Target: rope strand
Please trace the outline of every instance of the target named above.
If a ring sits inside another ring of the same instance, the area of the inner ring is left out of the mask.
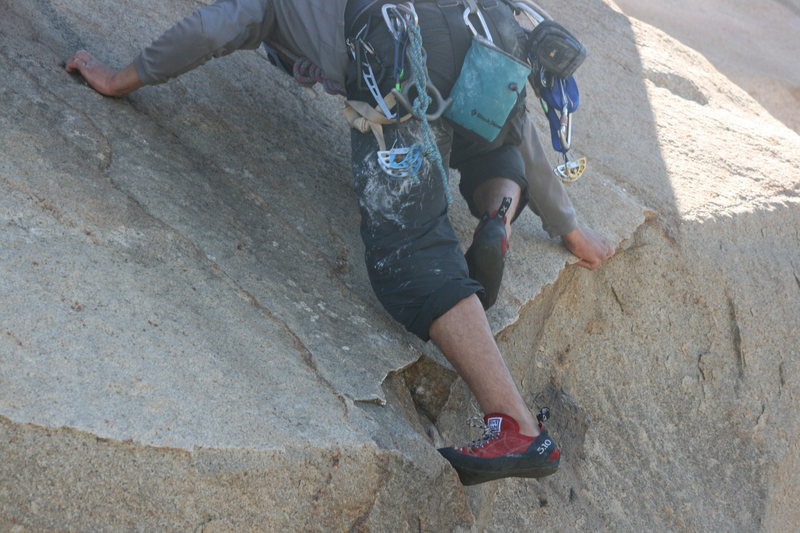
[[[299,56],[278,43],[270,42],[269,46],[284,56],[292,61],[292,76],[298,83],[306,87],[311,87],[317,83],[320,83],[328,94],[337,95],[344,95],[346,92],[341,85],[325,76],[321,68],[315,64],[308,58]]]
[[[428,76],[425,53],[422,44],[422,39],[419,25],[412,22],[408,24],[409,44],[409,52],[412,68],[412,78],[417,88],[417,96],[414,100],[412,112],[421,122],[421,140],[414,145],[419,148],[426,159],[435,166],[440,175],[448,204],[452,202],[448,181],[448,174],[444,166],[435,136],[427,118],[427,111],[433,99],[427,92]]]

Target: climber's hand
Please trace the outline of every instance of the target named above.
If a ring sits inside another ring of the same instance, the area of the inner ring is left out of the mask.
[[[610,243],[600,234],[589,228],[583,228],[579,227],[574,230],[562,236],[562,241],[569,251],[580,259],[576,264],[590,270],[595,270],[605,260],[609,258],[614,254],[614,250]]]
[[[115,71],[84,50],[79,50],[65,63],[65,68],[69,73],[79,72],[92,88],[105,96],[121,97],[143,86],[141,80],[132,64],[121,71]]]

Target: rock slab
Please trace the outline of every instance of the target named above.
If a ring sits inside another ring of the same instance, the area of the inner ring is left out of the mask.
[[[501,301],[489,316],[509,365],[532,406],[550,405],[555,414],[551,428],[565,451],[562,471],[545,481],[510,480],[464,489],[434,446],[468,439],[462,423],[472,404],[464,385],[437,355],[394,325],[372,296],[362,263],[356,204],[349,180],[347,133],[337,99],[301,89],[267,65],[261,51],[225,57],[164,86],[144,89],[123,100],[103,99],[59,66],[76,48],[87,48],[120,67],[142,46],[197,2],[0,1],[0,67],[5,72],[0,91],[0,295],[0,531],[528,531],[535,527],[561,531],[686,531],[709,530],[788,531],[800,520],[793,503],[800,494],[797,407],[800,270],[800,185],[793,162],[800,159],[800,138],[691,49],[601,0],[576,8],[548,2],[544,6],[585,40],[592,54],[581,70],[582,108],[576,119],[578,151],[590,160],[590,174],[569,189],[582,219],[619,242],[618,255],[598,272],[577,271],[560,245],[547,239],[531,212],[518,221]],[[467,243],[474,224],[462,202],[450,208],[456,231]]]

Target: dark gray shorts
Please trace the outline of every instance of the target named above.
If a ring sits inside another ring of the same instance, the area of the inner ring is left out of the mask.
[[[358,196],[361,215],[361,234],[365,247],[365,260],[371,284],[376,295],[387,311],[410,331],[424,340],[429,338],[428,330],[432,322],[463,299],[481,290],[483,286],[470,278],[461,247],[451,226],[447,213],[448,206],[442,180],[430,163],[424,161],[416,178],[394,179],[385,174],[378,165],[376,158],[377,142],[371,133],[364,134],[352,129],[351,140],[354,187]],[[412,120],[399,125],[386,127],[384,133],[388,145],[409,146],[415,143],[420,122]],[[435,126],[438,139],[448,139],[447,126],[439,122]]]

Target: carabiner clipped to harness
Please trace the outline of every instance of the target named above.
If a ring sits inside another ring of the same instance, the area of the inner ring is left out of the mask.
[[[538,90],[543,110],[547,117],[551,130],[551,141],[554,150],[563,153],[567,152],[571,147],[572,127],[571,115],[579,108],[580,98],[578,88],[575,79],[571,77],[565,80],[560,78],[551,78],[546,85],[540,86]]]
[[[540,103],[549,123],[551,132],[551,142],[553,149],[563,154],[564,158],[564,163],[555,167],[554,171],[565,184],[572,183],[582,175],[587,165],[585,157],[581,157],[576,160],[570,160],[569,156],[572,140],[572,115],[578,108],[580,99],[577,84],[572,76],[565,80],[557,77],[551,77],[544,80],[539,87]]]
[[[491,43],[494,43],[492,36],[486,21],[482,12],[478,7],[475,0],[466,0],[467,7],[465,9],[463,13],[463,19],[465,24],[474,36],[481,36]],[[483,34],[479,33],[471,19],[472,15],[476,16],[480,24]]]
[[[585,156],[572,160],[569,153],[572,146],[573,114],[578,110],[580,95],[573,74],[586,58],[587,51],[584,45],[565,28],[553,20],[549,14],[532,0],[503,0],[518,13],[524,13],[533,25],[533,30],[528,32],[527,45],[527,58],[532,70],[528,80],[539,96],[542,109],[549,123],[552,148],[562,154],[565,161],[552,169],[563,183],[571,183],[578,179],[585,171],[587,164]]]
[[[418,25],[418,15],[414,9],[405,4],[396,4],[386,3],[381,8],[382,16],[390,32],[395,40],[400,40],[405,39],[410,24]]]
[[[381,9],[382,15],[387,28],[395,41],[400,41],[404,39],[408,29],[408,25],[405,19],[399,11],[397,5],[393,4],[384,4]]]

